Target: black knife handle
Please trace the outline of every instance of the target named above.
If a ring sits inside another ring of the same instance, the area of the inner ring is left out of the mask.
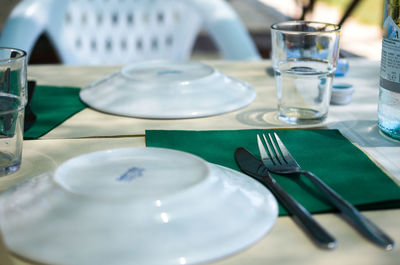
[[[341,210],[342,214],[366,237],[379,246],[387,250],[391,250],[395,247],[395,242],[379,228],[358,211],[356,208],[344,199],[315,175],[308,171],[302,171],[301,173],[307,177],[310,181],[320,189],[331,203]]]
[[[318,246],[327,249],[334,249],[337,244],[336,240],[313,218],[309,212],[284,190],[280,186],[273,177],[269,174],[268,170],[262,162],[248,151],[242,147],[238,147],[235,152],[235,159],[239,167],[242,171],[258,181],[269,189],[277,198],[280,202],[288,211],[292,216],[295,221]]]
[[[308,211],[291,196],[269,175],[268,180],[264,180],[257,179],[264,184],[273,193],[293,217],[297,224],[301,225],[302,227],[315,243],[320,247],[328,249],[334,249],[337,245],[336,239],[329,234],[312,216]]]

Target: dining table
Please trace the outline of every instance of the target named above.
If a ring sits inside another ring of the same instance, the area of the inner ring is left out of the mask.
[[[153,119],[129,117],[110,114],[86,107],[72,114],[46,132],[24,140],[23,145],[22,166],[16,173],[0,178],[0,193],[25,179],[55,169],[66,160],[89,152],[126,147],[146,147],[146,132],[153,130],[190,131],[237,131],[254,129],[283,131],[336,129],[354,146],[364,154],[396,185],[400,186],[400,142],[392,139],[381,133],[378,127],[377,115],[380,62],[362,58],[347,58],[350,70],[343,76],[335,77],[334,81],[352,85],[354,89],[351,103],[344,105],[330,105],[328,116],[323,123],[310,125],[290,125],[278,119],[276,90],[271,60],[253,61],[241,61],[207,60],[202,62],[215,68],[229,76],[249,83],[256,91],[256,98],[248,105],[235,111],[204,117],[177,119]],[[271,230],[257,242],[235,253],[206,263],[212,265],[305,264],[309,265],[348,264],[400,264],[400,246],[396,246],[392,251],[386,251],[371,243],[345,222],[337,211],[313,213],[313,217],[338,240],[337,249],[329,250],[318,248],[287,214],[279,216]],[[61,90],[68,86],[80,89],[97,80],[118,71],[123,66],[28,65],[28,80],[35,80],[37,85],[50,87],[54,90]],[[387,207],[382,209],[362,210],[363,214],[377,225],[399,244],[400,240],[400,209],[396,207]],[[38,263],[8,251],[4,243],[0,243],[0,264],[26,265]],[[332,157],[342,155],[331,150]],[[350,184],[356,190],[358,185]],[[237,148],[242,144],[238,141]]]

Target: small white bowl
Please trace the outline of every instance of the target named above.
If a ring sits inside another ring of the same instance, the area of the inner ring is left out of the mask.
[[[268,232],[276,220],[278,212],[277,202],[271,193],[257,182],[239,172],[209,163],[191,154],[162,148],[123,148],[90,153],[69,160],[57,168],[54,173],[48,173],[28,179],[0,195],[0,227],[6,244],[12,252],[29,259],[47,264],[73,265],[86,264],[107,265],[144,264],[195,264],[216,259],[243,249],[258,240]]]

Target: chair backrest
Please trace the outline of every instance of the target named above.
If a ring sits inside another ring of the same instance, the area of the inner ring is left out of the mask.
[[[197,36],[202,28],[208,32],[225,59],[251,60],[260,58],[253,42],[234,10],[223,0],[26,0],[20,2],[11,13],[5,25],[0,38],[0,46],[10,46],[26,50],[29,56],[40,34],[46,33],[60,56],[63,64],[124,64],[144,60],[154,59],[185,60],[189,59]]]

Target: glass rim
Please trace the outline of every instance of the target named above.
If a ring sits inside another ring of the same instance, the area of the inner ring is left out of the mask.
[[[337,24],[324,22],[317,21],[301,20],[289,20],[291,21],[287,21],[275,23],[270,26],[271,30],[288,33],[296,33],[315,34],[328,33],[332,33],[341,31],[341,27]],[[326,28],[325,30],[309,31],[296,30],[286,29],[282,29],[278,28],[279,26],[300,25],[312,25],[312,24],[321,26]]]
[[[17,54],[15,57],[5,58],[1,58],[0,56],[0,63],[5,63],[9,62],[16,61],[26,58],[27,54],[24,50],[16,48],[6,47],[0,47],[0,51],[3,50],[9,51],[10,53],[15,52],[17,52]]]

